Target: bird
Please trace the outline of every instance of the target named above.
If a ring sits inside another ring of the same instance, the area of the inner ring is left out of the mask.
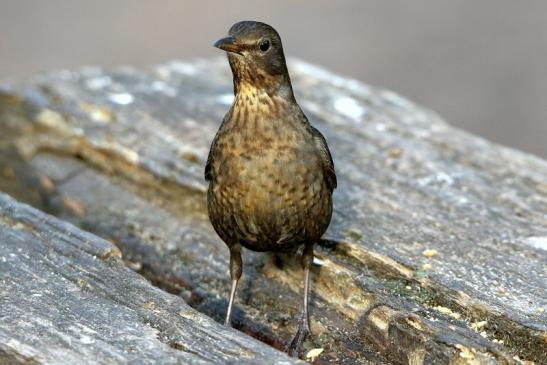
[[[309,121],[295,99],[279,34],[272,26],[256,21],[240,21],[229,29],[228,36],[217,41],[214,46],[226,52],[233,76],[234,99],[212,142],[205,168],[205,178],[209,183],[207,194],[208,215],[213,228],[229,249],[231,286],[224,325],[231,326],[231,318],[238,282],[242,274],[242,247],[259,252],[295,252],[302,247],[301,261],[304,273],[303,285],[304,291],[297,332],[286,350],[292,357],[297,354],[303,342],[311,333],[308,307],[310,271],[313,261],[313,248],[330,225],[333,208],[333,192],[337,185],[333,159],[325,138]]]

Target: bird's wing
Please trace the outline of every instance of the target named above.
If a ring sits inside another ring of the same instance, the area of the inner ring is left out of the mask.
[[[220,130],[220,129],[218,130],[211,144],[206,164],[205,166],[204,175],[206,181],[210,181],[212,178],[212,172],[213,156]]]
[[[333,191],[337,186],[337,180],[335,172],[333,160],[329,149],[325,139],[319,130],[310,125],[312,135],[316,147],[320,153],[322,164],[323,170],[327,183],[328,187]]]
[[[214,152],[216,148],[217,141],[221,132],[222,131],[226,121],[230,114],[230,112],[225,115],[215,136],[211,144],[206,164],[205,166],[204,175],[206,181],[210,181],[212,178],[212,172],[213,158]]]
[[[206,164],[205,166],[204,175],[206,181],[210,181],[212,177],[211,171],[211,167],[213,158],[212,157],[213,153],[212,153],[216,140],[216,135],[215,138],[212,143],[209,152]]]

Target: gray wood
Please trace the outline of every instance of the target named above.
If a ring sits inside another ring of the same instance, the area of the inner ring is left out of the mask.
[[[316,251],[317,264],[312,273],[312,330],[317,336],[307,348],[324,347],[320,363],[451,363],[462,359],[484,363],[513,363],[513,357],[547,363],[547,291],[547,161],[491,143],[446,124],[439,116],[395,94],[340,77],[297,60],[289,64],[297,98],[311,120],[328,138],[339,179],[332,225]],[[144,70],[125,68],[110,72],[95,68],[46,74],[17,85],[4,85],[0,103],[4,156],[1,162],[5,173],[0,187],[18,197],[116,243],[127,264],[163,288],[179,295],[198,310],[220,320],[224,314],[229,286],[227,249],[213,231],[206,217],[203,167],[210,142],[230,102],[232,90],[228,67],[224,59],[171,63]],[[294,330],[301,288],[301,270],[292,260],[244,252],[244,278],[236,302],[235,322],[237,328],[282,350]]]
[[[120,252],[116,246],[96,236],[14,200],[4,194],[0,194],[0,275],[1,279],[0,300],[0,364],[242,364],[271,364],[286,365],[296,363],[285,355],[253,339],[220,325],[186,305],[181,299],[152,286],[146,280],[123,265]]]

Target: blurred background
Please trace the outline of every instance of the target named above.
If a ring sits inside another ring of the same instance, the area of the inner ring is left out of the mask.
[[[488,0],[469,2],[448,0],[376,1],[218,1],[145,0],[89,1],[57,0],[40,1],[22,0],[0,0],[0,81],[16,81],[40,71],[89,65],[115,66],[123,64],[144,65],[179,58],[187,59],[220,55],[211,43],[225,34],[233,22],[248,19],[265,21],[276,27],[283,39],[286,55],[300,58],[373,85],[391,89],[443,115],[450,123],[495,141],[547,158],[547,2],[538,0],[519,2],[512,0]]]

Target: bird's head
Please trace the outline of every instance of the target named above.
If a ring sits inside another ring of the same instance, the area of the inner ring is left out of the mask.
[[[217,41],[214,46],[227,52],[234,79],[234,85],[236,93],[243,88],[252,88],[270,93],[281,92],[292,92],[281,41],[280,36],[274,28],[264,23],[253,21],[242,21],[233,25],[229,31],[228,36]]]

